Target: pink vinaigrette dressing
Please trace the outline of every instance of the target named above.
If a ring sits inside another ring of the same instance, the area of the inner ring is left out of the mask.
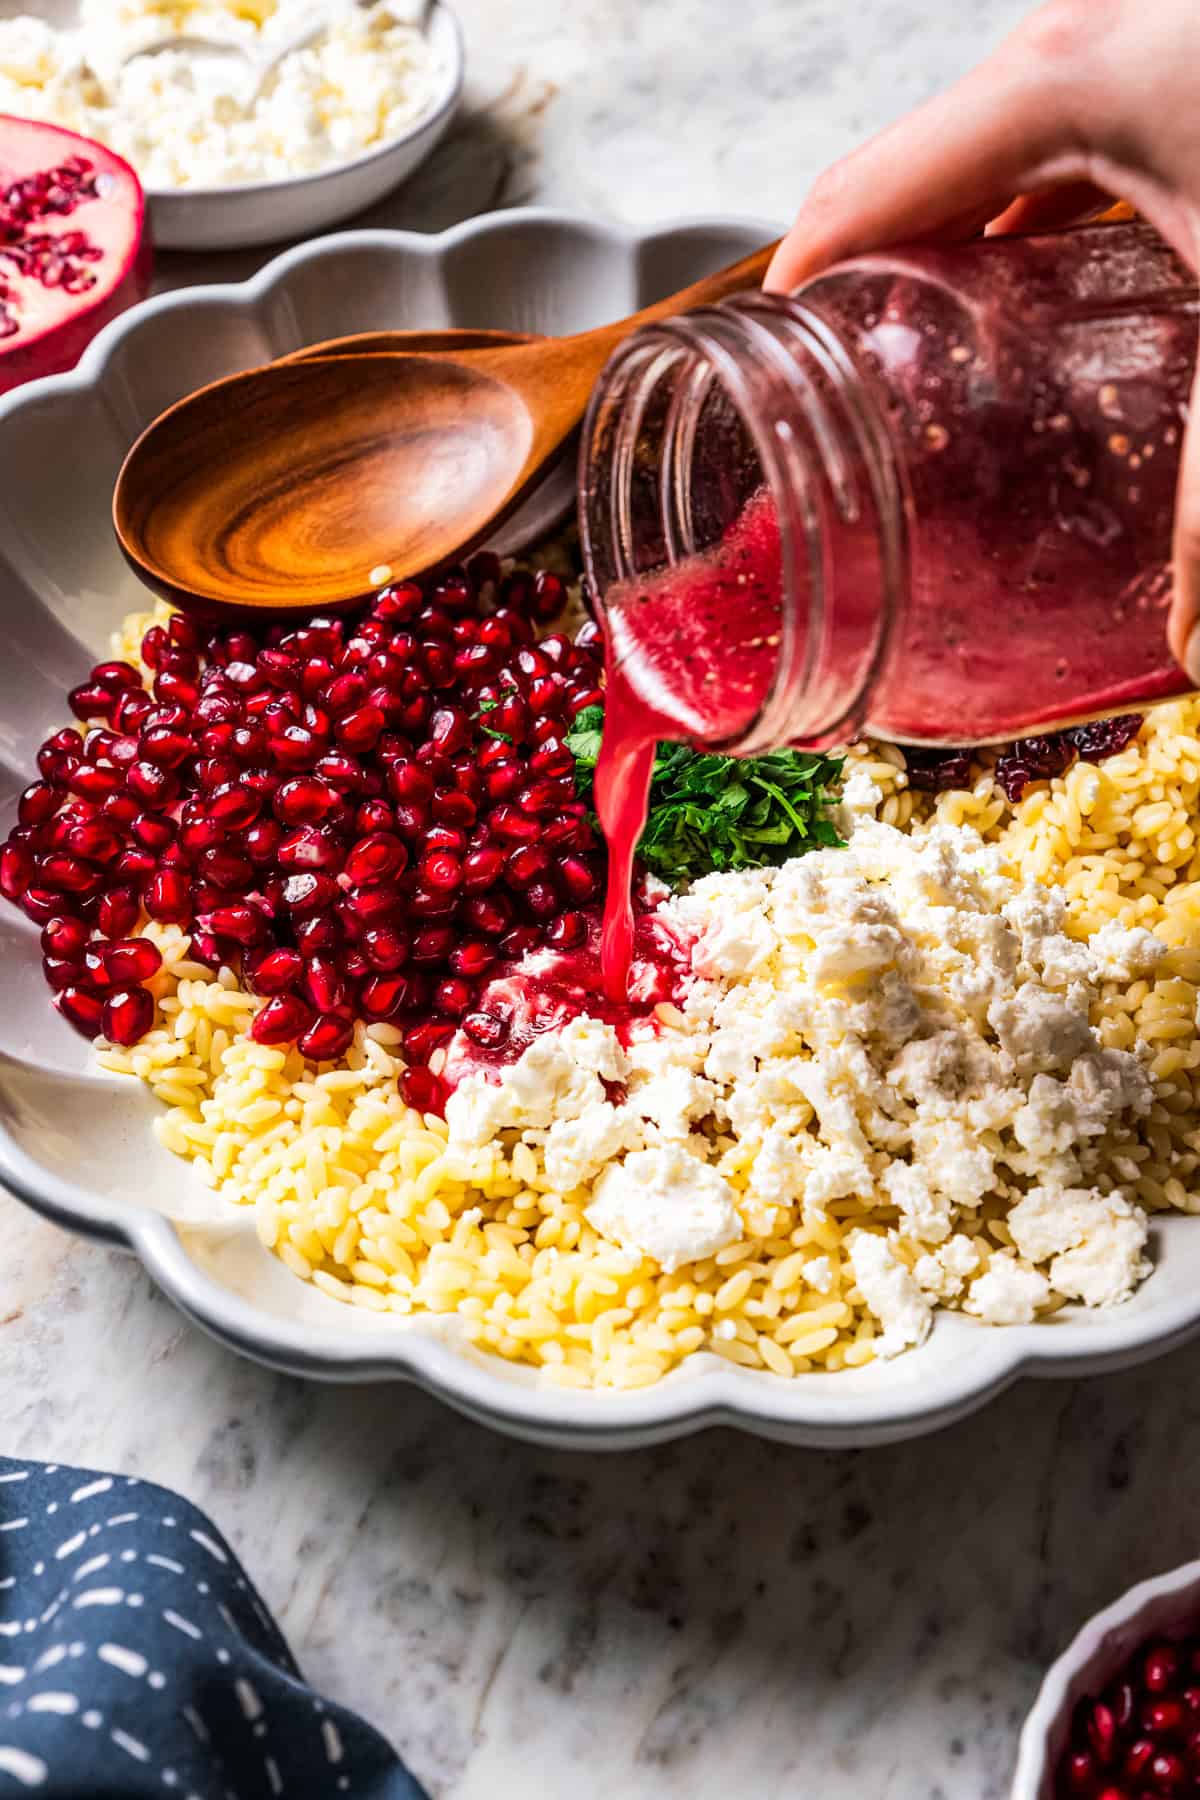
[[[1112,223],[1039,238],[992,239],[947,250],[916,248],[847,263],[788,299],[751,294],[638,334],[617,353],[599,384],[585,431],[581,517],[590,578],[606,628],[606,718],[594,791],[609,850],[603,977],[610,997],[624,992],[632,930],[629,888],[635,845],[644,825],[655,740],[676,740],[735,755],[786,745],[826,749],[866,731],[887,741],[928,746],[998,743],[1145,706],[1189,689],[1166,644],[1175,486],[1198,343],[1196,278],[1148,226]]]

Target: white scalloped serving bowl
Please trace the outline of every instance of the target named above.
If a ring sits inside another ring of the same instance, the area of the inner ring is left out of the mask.
[[[155,1141],[149,1126],[155,1103],[140,1085],[95,1071],[86,1045],[53,1014],[40,973],[36,932],[20,913],[2,906],[0,939],[6,1003],[0,1013],[0,1181],[42,1213],[71,1229],[130,1248],[182,1310],[222,1340],[271,1365],[325,1379],[412,1379],[477,1419],[537,1441],[591,1447],[631,1447],[722,1422],[795,1443],[840,1447],[897,1440],[933,1429],[975,1409],[1021,1375],[1072,1375],[1131,1364],[1175,1346],[1200,1326],[1200,1220],[1173,1218],[1154,1227],[1155,1273],[1126,1307],[1093,1316],[1069,1308],[1047,1324],[994,1331],[961,1316],[941,1317],[927,1345],[886,1365],[789,1381],[697,1356],[653,1389],[603,1395],[565,1390],[456,1342],[452,1321],[385,1322],[329,1299],[297,1280],[258,1244],[250,1213],[220,1202]],[[107,328],[74,373],[23,388],[0,403],[0,829],[6,830],[41,739],[64,721],[64,693],[100,653],[119,617],[146,600],[115,548],[110,525],[111,487],[124,452],[146,422],[189,389],[320,338],[388,327],[454,325],[561,333],[623,314],[744,253],[773,233],[768,223],[708,219],[637,235],[563,214],[526,211],[488,216],[438,236],[360,231],[286,253],[247,284],[181,291],[151,301]]]
[[[1077,1703],[1086,1696],[1099,1694],[1136,1649],[1151,1638],[1177,1639],[1195,1632],[1200,1615],[1200,1561],[1193,1561],[1132,1587],[1111,1605],[1086,1622],[1047,1673],[1021,1733],[1018,1761],[1010,1800],[1054,1800],[1054,1780],[1060,1758],[1068,1743],[1072,1717]]]

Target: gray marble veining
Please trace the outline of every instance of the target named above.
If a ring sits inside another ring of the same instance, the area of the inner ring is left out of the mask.
[[[1007,1792],[1018,1726],[1046,1663],[1080,1620],[1130,1581],[1196,1554],[1200,1347],[1105,1381],[1022,1385],[972,1420],[925,1442],[851,1455],[800,1453],[720,1433],[623,1458],[572,1457],[500,1441],[405,1388],[331,1390],[304,1385],[237,1360],[180,1319],[130,1260],[65,1237],[0,1197],[6,1253],[0,1266],[0,1448],[119,1468],[174,1484],[212,1511],[245,1557],[313,1680],[364,1711],[391,1736],[439,1800],[497,1800],[535,1783],[544,1800],[604,1792],[618,1800],[770,1800],[814,1791],[827,1800],[997,1800]],[[468,109],[434,161],[372,221],[433,230],[480,209],[533,201],[585,208],[635,222],[719,209],[785,220],[822,164],[964,67],[1021,15],[1022,0],[652,0],[460,0],[472,58]],[[165,282],[239,276],[260,259],[173,259]]]

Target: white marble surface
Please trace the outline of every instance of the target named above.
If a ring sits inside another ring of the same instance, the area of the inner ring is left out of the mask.
[[[535,1781],[540,1800],[604,1793],[618,1800],[765,1800],[814,1791],[827,1800],[994,1800],[1007,1792],[1017,1729],[1044,1665],[1081,1619],[1130,1581],[1196,1554],[1195,1493],[1200,1440],[1190,1438],[1200,1347],[1104,1382],[1025,1384],[972,1421],[922,1443],[853,1455],[809,1455],[720,1434],[624,1458],[569,1457],[499,1441],[406,1389],[321,1390],[259,1370],[211,1344],[172,1312],[131,1261],[65,1237],[0,1197],[0,1449],[120,1468],[175,1484],[212,1512],[242,1552],[312,1678],[377,1721],[440,1800],[500,1800]],[[461,0],[473,66],[468,108],[451,138],[410,189],[378,210],[375,220],[432,229],[484,208],[537,200],[642,220],[714,209],[786,216],[821,163],[964,66],[1022,12],[1015,0],[507,0]],[[240,273],[249,259],[165,267],[166,282]]]

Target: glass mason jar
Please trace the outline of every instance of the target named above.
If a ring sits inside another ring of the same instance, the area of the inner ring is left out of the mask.
[[[1188,688],[1166,645],[1174,498],[1200,319],[1196,278],[1149,226],[1112,222],[1050,235],[898,250],[848,261],[787,297],[750,293],[638,331],[611,358],[591,402],[580,456],[580,519],[589,581],[626,686],[653,717],[658,733],[746,755],[784,744],[828,748],[864,729],[892,741],[936,745],[992,742],[1137,707]]]

